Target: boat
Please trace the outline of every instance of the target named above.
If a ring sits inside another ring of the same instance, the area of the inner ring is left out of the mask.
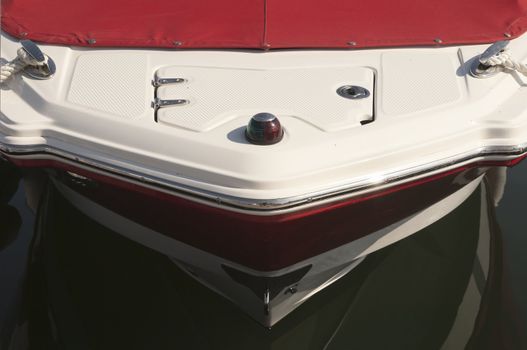
[[[259,1],[251,4],[238,0],[215,3],[160,2],[156,4],[113,2],[111,6],[99,0],[87,4],[17,0],[3,3],[1,44],[2,76],[0,126],[0,155],[20,168],[44,168],[59,191],[82,211],[115,231],[165,254],[197,280],[234,302],[261,324],[270,327],[321,290],[348,273],[369,254],[409,236],[452,211],[473,193],[489,168],[515,165],[527,156],[527,67],[527,13],[525,0],[490,1],[461,9],[457,3],[391,3],[355,4],[332,1],[322,7],[314,1]]]

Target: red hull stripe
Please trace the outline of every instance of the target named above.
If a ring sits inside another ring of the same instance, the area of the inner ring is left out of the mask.
[[[19,166],[53,168],[71,171],[97,181],[97,185],[92,188],[80,187],[66,181],[75,191],[116,213],[160,233],[210,253],[260,271],[278,270],[358,239],[414,214],[432,205],[463,187],[481,174],[481,167],[498,164],[486,162],[480,162],[364,195],[290,213],[266,216],[241,213],[196,202],[171,194],[146,187],[126,180],[91,172],[59,161],[49,160],[24,160],[12,158],[13,163]],[[506,162],[499,165],[515,165],[523,157]]]

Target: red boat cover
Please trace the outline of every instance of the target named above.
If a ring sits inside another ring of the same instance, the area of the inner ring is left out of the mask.
[[[92,0],[88,1],[40,0],[2,0],[2,29],[15,37],[56,44],[75,45],[145,47],[214,48],[332,48],[466,44],[491,42],[520,35],[527,30],[527,0],[281,0],[220,0],[216,1],[190,0]]]

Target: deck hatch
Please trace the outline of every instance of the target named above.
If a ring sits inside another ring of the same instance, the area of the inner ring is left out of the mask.
[[[333,66],[325,67],[256,69],[219,67],[171,66],[162,68],[156,72],[156,76],[166,78],[177,77],[185,81],[175,84],[160,85],[155,90],[156,98],[163,100],[189,100],[187,105],[167,106],[157,110],[156,120],[162,124],[200,132],[205,132],[236,118],[249,118],[258,112],[265,111],[280,116],[287,116],[302,120],[324,131],[337,131],[361,125],[365,121],[373,121],[373,94],[361,99],[344,99],[335,92],[339,87],[347,85],[361,86],[373,93],[374,81],[374,74],[371,69],[363,67]]]

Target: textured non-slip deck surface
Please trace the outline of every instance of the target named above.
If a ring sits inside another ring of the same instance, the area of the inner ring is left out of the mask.
[[[333,131],[359,125],[362,120],[371,120],[373,116],[373,71],[367,68],[357,67],[331,67],[284,69],[253,69],[198,67],[180,67],[174,66],[162,69],[157,73],[162,77],[179,77],[187,79],[188,82],[160,87],[157,94],[160,99],[187,99],[190,103],[185,105],[162,108],[158,111],[158,122],[197,131],[205,131],[229,120],[242,116],[248,117],[259,112],[269,112],[301,119],[324,131]],[[372,94],[367,98],[360,100],[353,100],[341,97],[335,92],[342,85],[358,85],[367,88]]]

